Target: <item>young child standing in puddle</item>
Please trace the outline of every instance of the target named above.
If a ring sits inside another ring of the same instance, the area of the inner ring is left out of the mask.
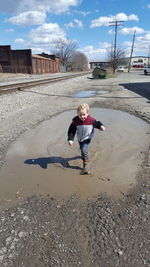
[[[83,168],[81,172],[81,174],[90,174],[89,166],[89,162],[88,151],[89,145],[94,134],[94,128],[96,128],[102,131],[105,131],[105,127],[100,121],[96,121],[96,119],[90,116],[89,113],[89,108],[88,104],[81,104],[81,105],[77,107],[77,116],[73,118],[72,122],[69,127],[68,132],[68,142],[71,147],[73,144],[74,138],[76,133],[77,133],[77,137],[79,144],[81,152],[81,156],[83,161]]]

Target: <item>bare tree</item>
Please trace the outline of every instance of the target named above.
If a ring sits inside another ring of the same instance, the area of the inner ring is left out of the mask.
[[[68,39],[58,38],[60,39],[55,40],[54,44],[53,44],[54,46],[53,53],[60,58],[61,62],[63,66],[66,66],[67,63],[70,59],[77,48],[77,45],[75,41]]]
[[[114,74],[116,69],[117,69],[118,65],[124,64],[125,60],[125,51],[123,49],[119,48],[116,49],[115,58],[114,57],[114,52],[112,48],[111,51],[108,52],[108,59],[111,63],[111,66],[113,69]]]
[[[72,66],[73,70],[84,71],[89,70],[89,67],[88,60],[85,54],[79,51],[77,51],[73,53],[71,61],[72,61]]]

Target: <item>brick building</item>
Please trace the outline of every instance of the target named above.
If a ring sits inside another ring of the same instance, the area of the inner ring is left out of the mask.
[[[60,72],[60,62],[59,58],[58,58],[53,55],[44,54],[40,55],[32,55],[32,53],[31,49],[19,50],[11,50],[11,45],[6,45],[8,46],[0,46],[0,72],[17,73],[41,74],[47,73],[51,73]],[[47,55],[46,57],[42,55]]]

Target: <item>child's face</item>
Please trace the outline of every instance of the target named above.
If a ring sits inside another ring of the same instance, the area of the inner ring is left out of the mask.
[[[79,120],[85,121],[88,115],[87,110],[85,109],[80,110],[78,113],[78,117],[81,119]]]

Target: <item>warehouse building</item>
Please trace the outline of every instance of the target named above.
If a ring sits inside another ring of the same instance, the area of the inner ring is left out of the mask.
[[[43,54],[39,55],[32,55],[31,49],[19,50],[11,50],[11,45],[6,45],[8,46],[0,46],[0,72],[11,73],[21,73],[38,74],[53,73],[60,72],[60,62],[59,58],[54,55]]]

